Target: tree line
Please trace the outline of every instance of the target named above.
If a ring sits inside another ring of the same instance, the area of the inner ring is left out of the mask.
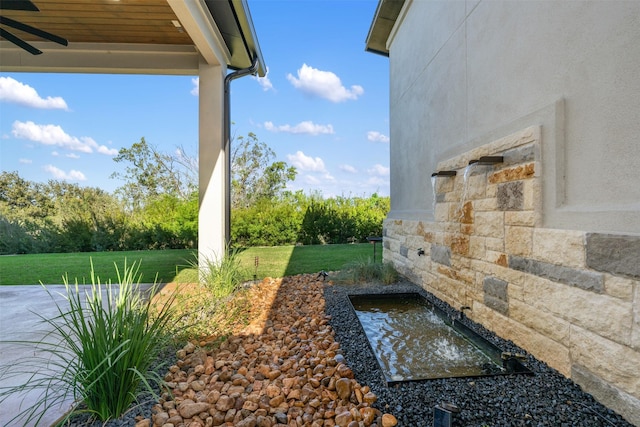
[[[112,193],[100,189],[57,180],[40,183],[26,180],[16,172],[0,172],[0,254],[109,251],[155,249],[197,248],[198,216],[197,159],[189,156],[180,148],[173,153],[161,153],[143,139],[129,147],[121,149],[113,161],[125,165],[123,172],[114,173],[112,177],[122,179],[125,183]],[[320,194],[307,194],[285,190],[287,183],[295,179],[296,169],[285,162],[274,161],[275,153],[251,132],[247,137],[235,137],[232,155],[232,181],[231,240],[234,247],[363,242],[367,236],[381,234],[383,220],[389,210],[389,198],[380,196],[323,198]]]

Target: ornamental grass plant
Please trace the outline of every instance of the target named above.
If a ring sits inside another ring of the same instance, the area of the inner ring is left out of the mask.
[[[174,324],[181,329],[176,337],[182,341],[196,340],[214,337],[222,339],[230,333],[236,325],[247,323],[247,310],[249,303],[247,296],[247,288],[242,286],[243,280],[248,274],[241,264],[238,250],[227,249],[222,258],[208,258],[200,253],[200,264],[197,257],[189,262],[189,269],[195,273],[191,277],[192,283],[183,283],[177,284],[175,295]]]
[[[155,284],[147,297],[140,292],[139,262],[128,265],[126,259],[121,270],[115,265],[118,282],[102,284],[91,267],[91,285],[84,287],[69,283],[68,277],[64,277],[65,293],[63,303],[57,302],[52,293],[44,287],[56,306],[57,316],[51,319],[38,316],[50,331],[37,342],[13,342],[17,345],[33,347],[35,357],[22,360],[17,366],[6,367],[0,374],[0,378],[8,379],[31,372],[27,382],[17,386],[0,387],[0,404],[13,393],[40,392],[36,402],[18,414],[11,422],[38,425],[46,411],[64,402],[73,401],[72,409],[61,423],[80,413],[89,413],[93,419],[104,421],[121,417],[144,390],[156,395],[153,385],[162,382],[155,365],[160,354],[168,345],[172,332],[172,297],[159,308],[151,304],[152,298],[157,289]]]
[[[198,270],[200,282],[206,287],[210,294],[216,299],[224,298],[230,295],[239,288],[243,279],[247,274],[242,267],[240,261],[239,251],[236,249],[226,248],[224,255],[220,258],[213,258],[200,254],[200,260],[191,261],[190,266]]]
[[[381,283],[386,285],[394,283],[398,281],[399,275],[391,263],[379,263],[374,261],[370,258],[361,258],[352,262],[345,264],[343,268],[338,273],[335,278],[336,283],[348,284]]]

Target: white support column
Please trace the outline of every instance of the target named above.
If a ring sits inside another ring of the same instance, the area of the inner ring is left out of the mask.
[[[221,260],[225,252],[225,242],[226,190],[225,185],[226,167],[223,135],[224,125],[224,79],[226,72],[226,66],[218,65],[211,65],[201,62],[199,69],[199,209],[198,249],[201,268],[205,259],[214,261]]]

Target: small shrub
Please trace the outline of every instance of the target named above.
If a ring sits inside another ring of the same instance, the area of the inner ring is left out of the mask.
[[[58,314],[54,319],[40,318],[53,330],[37,342],[19,342],[14,344],[34,346],[37,352],[44,354],[25,361],[23,366],[13,366],[0,373],[0,377],[7,379],[28,372],[35,372],[25,384],[13,387],[0,387],[0,403],[9,395],[17,392],[42,391],[38,399],[32,407],[18,414],[12,421],[23,419],[25,424],[37,424],[46,410],[72,398],[76,404],[63,422],[80,413],[86,412],[102,421],[121,417],[136,399],[141,386],[155,394],[149,382],[162,382],[152,365],[160,353],[169,344],[172,299],[159,308],[151,305],[151,298],[144,299],[137,288],[140,277],[138,273],[139,264],[134,263],[129,268],[125,260],[122,272],[116,267],[119,286],[108,283],[102,286],[91,265],[91,291],[82,291],[76,278],[75,286],[69,284],[68,278],[64,277],[66,304],[60,304],[53,299],[53,295],[47,290],[57,309]],[[155,294],[155,286],[150,293]]]

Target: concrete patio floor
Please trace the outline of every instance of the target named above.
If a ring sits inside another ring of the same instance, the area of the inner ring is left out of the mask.
[[[0,370],[8,366],[16,372],[22,371],[26,367],[25,362],[38,356],[44,357],[46,354],[36,352],[33,346],[18,345],[6,341],[40,341],[52,329],[51,325],[43,322],[40,316],[50,319],[59,314],[55,302],[65,308],[65,285],[46,285],[51,297],[41,285],[30,285],[28,286],[0,286]],[[0,404],[0,426],[34,426],[35,422],[24,424],[24,420],[10,421],[18,413],[33,406],[44,390],[40,389],[24,394],[12,395]],[[68,411],[72,403],[71,398],[51,408],[46,412],[38,425],[48,427]],[[24,384],[30,377],[31,373],[23,372],[9,379],[0,378],[0,383],[2,387]],[[152,285],[141,285],[141,289],[147,289]]]

